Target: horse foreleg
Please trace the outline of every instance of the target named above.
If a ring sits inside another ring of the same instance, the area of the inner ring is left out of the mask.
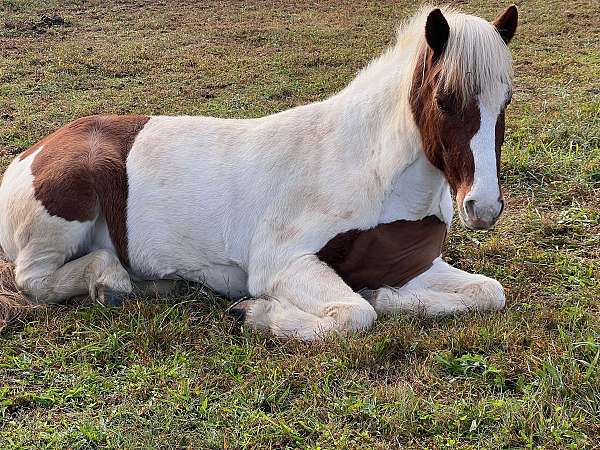
[[[324,319],[315,315],[305,312],[283,298],[271,298],[266,299],[262,298],[253,298],[243,299],[233,304],[228,311],[243,323],[251,328],[268,331],[274,335],[281,338],[291,337],[302,340],[312,340],[321,334],[335,329],[335,323],[333,319]]]
[[[244,317],[244,323],[254,328],[267,329],[278,336],[309,340],[315,339],[330,331],[347,332],[366,329],[370,327],[376,318],[376,314],[372,306],[359,295],[352,291],[332,269],[313,255],[298,258],[277,274],[274,282],[268,287],[257,295],[258,299],[246,300],[233,307],[234,312],[241,313]]]
[[[384,287],[366,294],[378,314],[409,313],[416,313],[431,316],[455,314],[472,310],[486,311],[503,309],[505,302],[505,297],[503,287],[497,280],[478,274],[471,274],[455,268],[438,258],[434,262],[432,267],[400,288]]]

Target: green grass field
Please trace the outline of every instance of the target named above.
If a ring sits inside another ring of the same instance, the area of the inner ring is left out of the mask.
[[[509,111],[502,180],[508,204],[504,218],[492,232],[466,232],[456,225],[444,251],[456,266],[498,278],[507,287],[508,305],[502,313],[435,320],[407,317],[382,318],[371,332],[314,344],[285,342],[241,329],[224,312],[228,301],[194,288],[177,298],[130,301],[119,309],[76,303],[37,312],[28,323],[13,325],[0,333],[0,449],[9,448],[431,448],[600,448],[600,5],[597,1],[519,0],[521,23],[512,47],[515,61],[515,95]],[[0,167],[50,131],[79,116],[100,113],[197,114],[225,117],[255,117],[324,98],[340,89],[393,39],[395,26],[415,9],[416,3],[398,1],[195,1],[188,0],[70,1],[0,0]],[[461,9],[492,19],[507,4],[495,1],[460,1]]]

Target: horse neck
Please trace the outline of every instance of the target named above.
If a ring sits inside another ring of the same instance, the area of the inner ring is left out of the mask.
[[[439,201],[439,193],[446,190],[447,184],[442,173],[430,164],[423,151],[420,133],[415,123],[409,102],[410,91],[414,69],[414,56],[411,52],[415,51],[416,45],[402,52],[394,49],[388,52],[373,62],[350,83],[345,89],[331,99],[333,107],[339,111],[339,129],[337,134],[341,140],[338,144],[347,152],[351,152],[355,162],[368,170],[369,175],[381,180],[381,190],[385,202],[391,193],[398,194],[399,190],[409,190],[411,183],[418,182],[411,194],[407,193],[403,194],[411,205],[411,217],[436,208],[435,202]]]

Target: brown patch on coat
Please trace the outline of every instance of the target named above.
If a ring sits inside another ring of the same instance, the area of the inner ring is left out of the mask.
[[[31,167],[34,178],[33,184],[35,197],[44,205],[49,214],[60,217],[66,220],[83,222],[93,220],[101,213],[104,215],[112,241],[119,257],[123,263],[128,264],[126,217],[128,186],[126,167],[126,159],[137,135],[150,118],[136,115],[122,116],[114,116],[94,116],[81,118],[58,130],[41,141],[19,157],[23,159],[43,146],[42,150],[36,155]]]
[[[429,269],[435,259],[441,255],[442,246],[446,235],[447,225],[434,216],[429,216],[421,220],[409,221],[401,220],[385,224],[381,224],[370,230],[352,230],[338,235],[328,242],[317,254],[320,259],[334,269],[347,284],[357,291],[364,288],[377,289],[386,286],[400,287]]]
[[[410,105],[416,123],[421,135],[423,149],[430,162],[444,173],[454,193],[460,191],[469,191],[473,182],[474,174],[474,163],[473,156],[470,146],[470,141],[480,128],[480,114],[476,99],[471,99],[463,106],[460,101],[461,93],[442,92],[440,88],[442,81],[441,67],[440,60],[435,59],[432,51],[428,48],[422,52],[415,69],[410,95]]]

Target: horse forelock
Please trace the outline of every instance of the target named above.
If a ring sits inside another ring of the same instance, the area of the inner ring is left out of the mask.
[[[512,90],[513,68],[512,57],[506,44],[493,24],[479,17],[460,13],[450,7],[442,7],[441,9],[448,23],[450,30],[444,51],[436,66],[439,79],[439,90],[455,94],[463,107],[470,99],[480,96],[484,102],[488,97],[496,95],[498,86],[504,86],[507,92]],[[427,59],[421,56],[429,50],[424,35],[425,20],[433,8],[425,6],[405,24],[399,28],[395,47],[400,48],[406,45],[410,34],[418,38],[413,57],[414,70],[425,71]]]

